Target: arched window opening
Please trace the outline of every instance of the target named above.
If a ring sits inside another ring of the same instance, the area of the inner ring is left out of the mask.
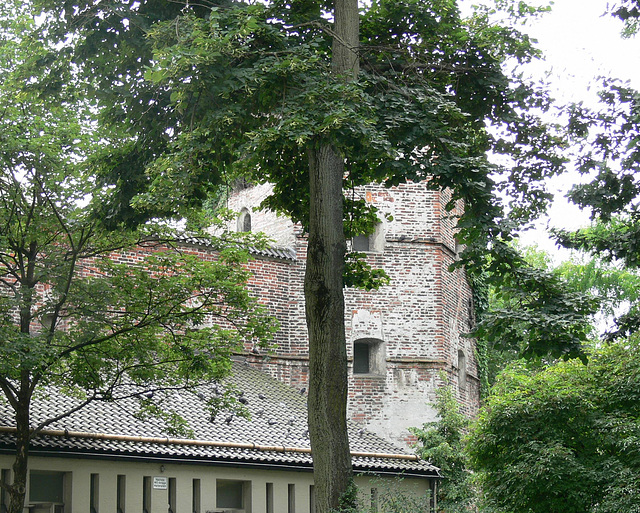
[[[239,232],[251,232],[252,227],[251,218],[251,214],[247,208],[243,208],[241,211],[237,221],[237,228]]]

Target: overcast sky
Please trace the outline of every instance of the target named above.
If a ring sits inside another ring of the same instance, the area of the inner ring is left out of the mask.
[[[636,87],[640,86],[640,38],[623,39],[620,35],[622,22],[606,14],[607,0],[557,0],[552,7],[552,11],[524,29],[538,39],[540,48],[544,51],[546,60],[552,71],[551,79],[555,82],[560,92],[570,98],[575,99],[575,94],[583,95],[588,84],[598,75],[615,76],[632,81]]]
[[[552,11],[523,29],[537,39],[545,55],[545,61],[529,68],[533,76],[548,76],[555,97],[563,101],[583,101],[589,105],[595,102],[598,76],[612,76],[627,80],[635,87],[640,89],[640,36],[625,40],[620,36],[623,26],[622,22],[606,14],[607,0],[556,0],[552,7]],[[569,176],[551,182],[549,189],[558,197],[549,213],[549,219],[540,222],[540,231],[523,235],[523,243],[535,242],[548,251],[554,251],[554,245],[541,233],[547,225],[557,227],[576,228],[588,222],[588,216],[562,199],[569,186],[578,178]]]

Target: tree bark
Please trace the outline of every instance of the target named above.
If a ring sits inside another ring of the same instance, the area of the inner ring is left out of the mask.
[[[334,37],[332,45],[332,70],[334,74],[343,76],[348,80],[356,79],[359,71],[359,55],[358,51],[359,43],[359,12],[357,0],[335,0],[334,5]]]
[[[343,276],[346,250],[343,222],[343,194],[344,158],[331,142],[323,141],[309,150],[310,202],[309,235],[305,281],[306,318],[309,335],[310,380],[309,385],[309,430],[313,461],[317,513],[326,513],[339,509],[340,500],[351,481],[352,471],[346,420],[347,402],[347,363],[344,318]],[[335,18],[332,63],[332,71],[338,80],[351,80],[357,77],[358,67],[359,14],[357,0],[335,0],[334,20]]]
[[[345,491],[351,476],[351,463],[346,421],[347,391],[347,366],[344,321],[343,274],[346,246],[343,228],[343,211],[342,176],[344,167],[342,159],[333,146],[325,145],[309,151],[311,197],[309,238],[305,282],[306,315],[309,337],[310,378],[308,403],[310,440],[312,449],[317,513],[327,513],[333,508],[337,510],[339,499]]]
[[[30,427],[29,423],[30,415],[30,401],[28,396],[19,398],[15,414],[16,426],[16,448],[15,457],[13,465],[13,481],[9,488],[9,502],[8,513],[22,513],[24,508],[28,467],[28,456],[30,441]]]

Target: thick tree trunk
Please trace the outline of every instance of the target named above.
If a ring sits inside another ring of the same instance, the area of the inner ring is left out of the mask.
[[[347,363],[344,318],[343,276],[346,247],[343,224],[343,192],[344,160],[338,149],[328,142],[324,142],[309,150],[310,196],[309,239],[305,280],[306,315],[309,337],[310,378],[309,385],[309,432],[314,465],[314,475],[317,513],[326,513],[339,508],[339,502],[351,480],[352,471],[346,420],[347,396]],[[358,67],[359,14],[357,0],[335,0],[334,20],[335,18],[332,63],[332,71],[338,80],[351,80],[357,77]]]
[[[351,476],[351,464],[346,422],[347,390],[347,369],[344,321],[343,272],[346,247],[343,228],[343,209],[342,180],[344,165],[341,157],[332,146],[325,145],[309,151],[311,197],[309,238],[305,282],[306,317],[309,335],[310,361],[310,375],[308,404],[310,441],[313,457],[317,513],[325,513],[338,506],[338,500],[344,492]]]

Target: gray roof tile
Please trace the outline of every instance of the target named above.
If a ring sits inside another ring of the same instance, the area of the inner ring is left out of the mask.
[[[120,455],[202,461],[213,464],[222,463],[281,465],[310,468],[311,454],[282,448],[310,449],[307,431],[306,398],[300,392],[276,380],[265,373],[235,361],[232,375],[224,382],[242,393],[250,418],[233,415],[228,411],[219,411],[213,420],[206,406],[196,392],[170,392],[168,404],[185,419],[193,433],[188,439],[206,443],[216,442],[221,444],[202,445],[181,443],[174,437],[175,443],[158,443],[154,441],[120,440],[116,437],[172,438],[162,421],[156,418],[139,418],[133,414],[137,409],[137,399],[133,398],[116,403],[98,401],[47,427],[47,430],[70,431],[71,436],[40,435],[32,441],[32,452],[79,452],[96,456],[109,456]],[[375,456],[354,456],[353,461],[355,470],[379,472],[400,472],[424,475],[437,475],[437,468],[423,461]],[[350,429],[351,452],[388,455],[407,454],[403,450],[369,432],[352,425]],[[73,398],[52,392],[33,401],[32,426],[75,403]],[[7,403],[0,403],[0,426],[12,426],[13,413]],[[0,449],[8,450],[12,444],[12,433],[0,431]],[[237,447],[225,447],[224,444],[254,444],[263,448]],[[82,437],[80,433],[103,434],[103,438]],[[281,448],[277,450],[265,450],[264,446]]]

